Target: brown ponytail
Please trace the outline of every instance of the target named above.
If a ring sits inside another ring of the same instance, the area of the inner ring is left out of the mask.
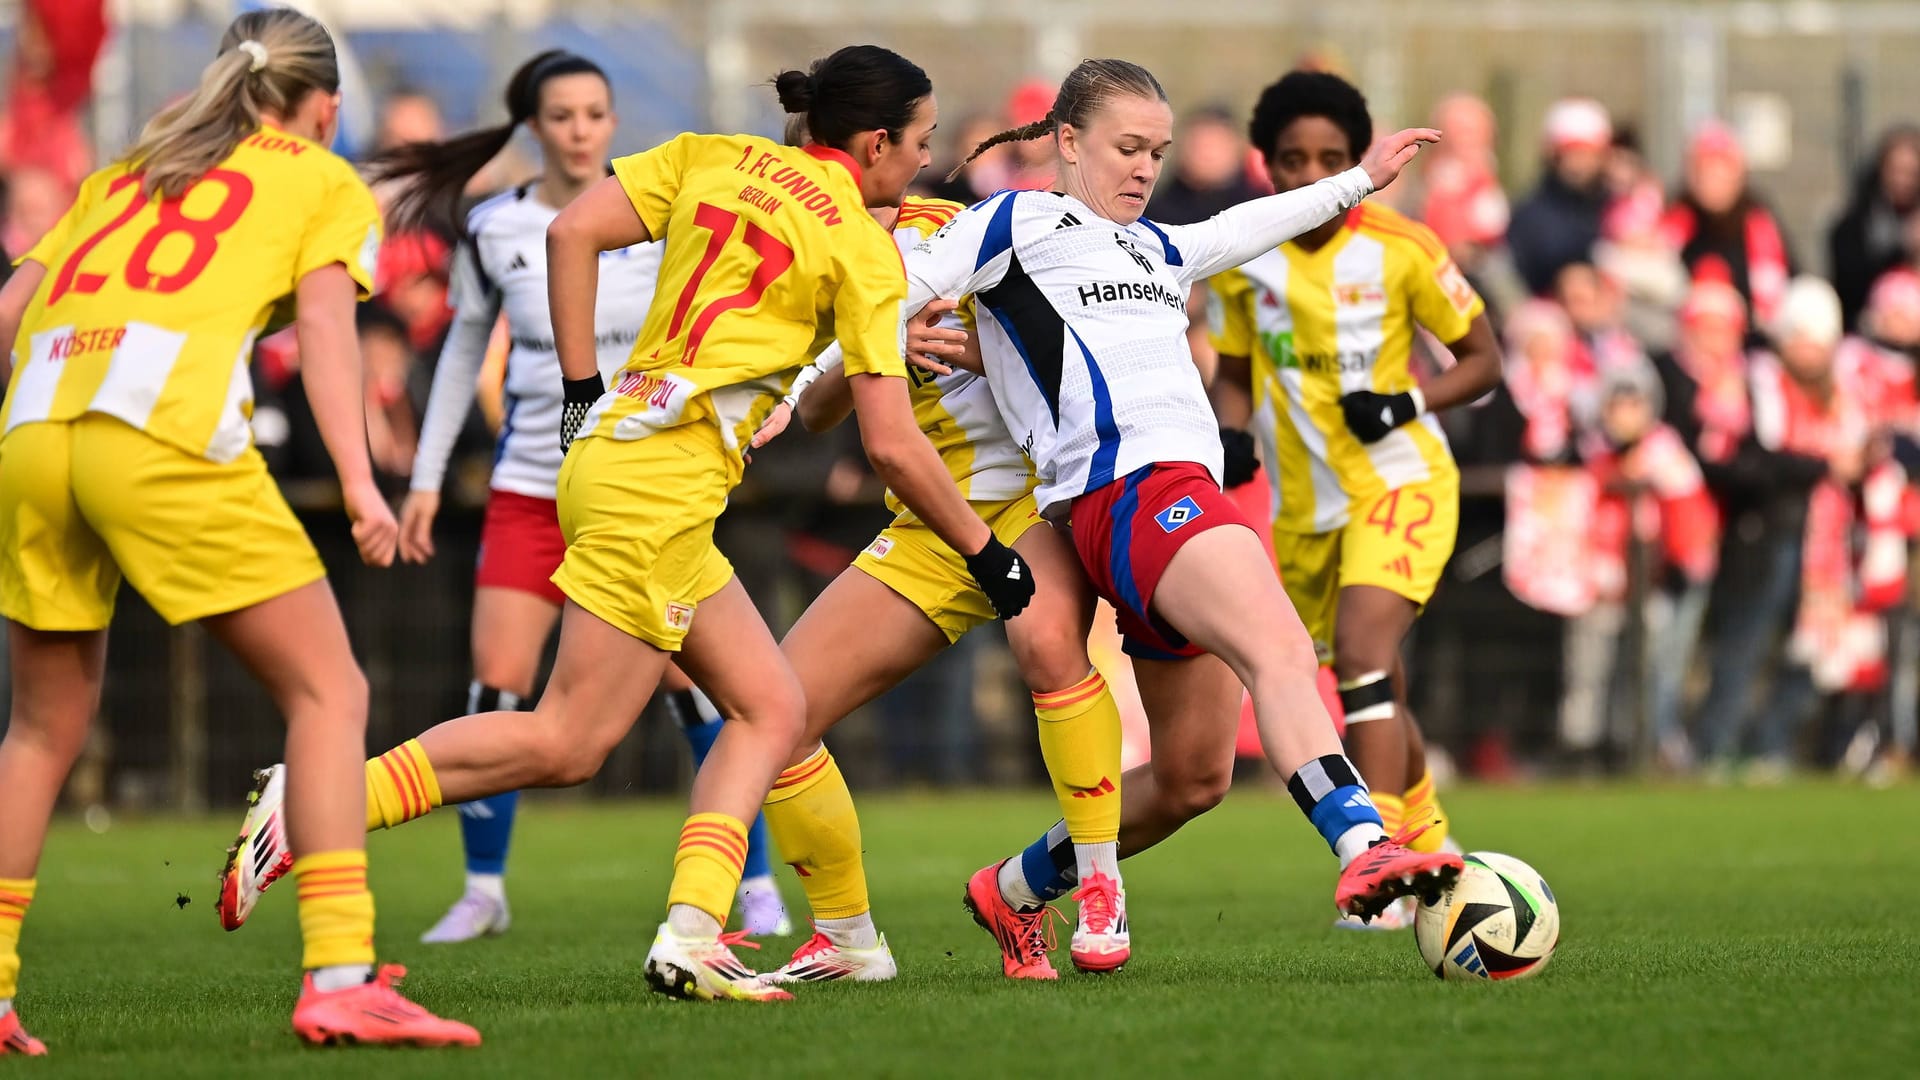
[[[223,36],[217,57],[203,71],[194,93],[157,114],[121,158],[134,171],[143,172],[142,191],[149,198],[176,198],[226,158],[260,126],[265,111],[288,116],[311,90],[331,94],[339,90],[339,74],[333,41],[323,26],[308,16],[284,7],[238,15]]]
[[[390,226],[397,231],[433,224],[462,233],[457,211],[465,188],[474,175],[507,147],[519,126],[536,115],[539,109],[541,88],[549,79],[572,74],[592,74],[608,82],[605,72],[591,60],[558,48],[532,56],[512,74],[504,94],[509,118],[502,124],[469,132],[443,141],[407,143],[377,152],[366,161],[369,178],[375,182],[400,181],[404,185],[388,211]]]
[[[1167,101],[1167,95],[1155,77],[1144,67],[1124,59],[1085,59],[1064,78],[1052,107],[1044,118],[1034,123],[1000,132],[979,144],[946,178],[953,181],[965,166],[993,147],[1010,142],[1028,141],[1056,134],[1062,126],[1086,127],[1093,115],[1109,101],[1121,96],[1135,96]]]

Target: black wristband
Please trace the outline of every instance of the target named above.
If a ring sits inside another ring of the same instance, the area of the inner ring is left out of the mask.
[[[580,379],[563,379],[563,411],[561,427],[561,448],[564,455],[576,437],[591,409],[605,392],[605,384],[597,371],[591,377]]]

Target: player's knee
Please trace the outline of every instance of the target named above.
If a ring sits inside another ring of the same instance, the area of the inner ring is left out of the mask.
[[[798,679],[790,676],[771,680],[756,690],[753,700],[741,703],[739,715],[728,717],[745,722],[759,737],[786,747],[795,747],[806,738],[808,731],[805,696]]]
[[[1024,681],[1034,693],[1050,693],[1069,688],[1086,679],[1092,666],[1087,654],[1084,639],[1071,626],[1049,627],[1019,635],[1017,640],[1009,634],[1009,643]]]
[[[1174,820],[1182,822],[1191,820],[1211,810],[1222,802],[1231,786],[1232,776],[1232,760],[1228,758],[1217,762],[1188,761],[1163,772],[1155,763],[1157,788],[1164,813]]]

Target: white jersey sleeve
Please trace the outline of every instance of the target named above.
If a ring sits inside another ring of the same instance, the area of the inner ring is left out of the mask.
[[[1240,265],[1320,225],[1356,205],[1374,189],[1365,169],[1357,167],[1298,189],[1240,203],[1204,221],[1184,226],[1163,226],[1143,219],[1139,222],[1161,242],[1166,263],[1185,282],[1199,281]]]
[[[411,490],[440,492],[449,458],[477,393],[477,381],[501,306],[501,296],[479,264],[476,248],[470,239],[461,243],[453,260],[448,301],[454,312],[435,370],[421,428],[410,481]]]
[[[995,215],[995,208],[1018,193],[1003,192],[977,205],[961,211],[948,223],[912,249],[905,260],[909,294],[902,307],[903,319],[912,319],[931,301],[942,298],[955,300],[995,285],[1003,278],[1012,260],[1011,244],[990,234],[1007,231],[1009,224],[1004,215]]]

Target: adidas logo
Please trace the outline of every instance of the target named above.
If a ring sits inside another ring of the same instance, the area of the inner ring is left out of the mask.
[[[1410,560],[1407,556],[1403,555],[1383,565],[1382,569],[1387,572],[1395,574],[1410,581],[1412,576]]]
[[[1072,797],[1076,799],[1091,798],[1097,798],[1113,793],[1116,789],[1110,778],[1104,776],[1098,784],[1089,788],[1079,789],[1072,791]]]
[[[1380,417],[1382,424],[1391,427],[1394,425],[1394,421],[1391,406],[1383,406]]]
[[[1372,803],[1365,792],[1357,791],[1343,803],[1343,808],[1355,809],[1372,807]]]
[[[1056,230],[1081,225],[1079,219],[1069,212],[1064,214],[1056,226]]]
[[[515,256],[506,268],[508,272],[527,269],[528,265],[527,261],[522,253],[516,252]]]
[[[1018,581],[1022,579],[1021,563],[1016,562],[1010,566],[1006,576],[1007,580],[1012,581]]]

